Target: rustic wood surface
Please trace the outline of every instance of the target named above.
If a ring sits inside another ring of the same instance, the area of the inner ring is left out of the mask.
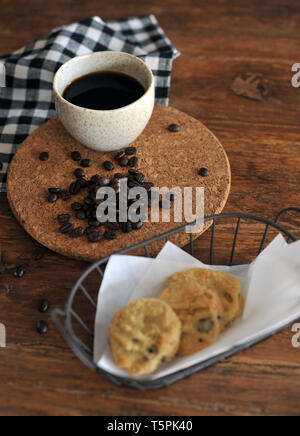
[[[75,0],[53,1],[50,8],[38,0],[1,0],[0,29],[0,55],[10,52],[48,32],[51,28],[92,15],[100,15],[104,20],[153,12],[182,55],[174,64],[171,104],[201,120],[219,137],[227,152],[232,166],[232,191],[226,208],[227,212],[249,212],[272,219],[280,209],[300,205],[300,91],[291,86],[291,66],[299,61],[300,7],[298,0],[275,0],[271,2],[230,0],[216,0],[209,2],[202,0],[140,0],[106,2],[102,0],[79,1]],[[49,297],[52,307],[62,307],[75,280],[88,264],[66,259],[44,249],[44,258],[36,262],[31,255],[39,246],[25,233],[12,216],[5,195],[0,196],[0,242],[4,261],[8,264],[26,264],[26,275],[21,279],[15,279],[9,269],[0,273],[0,321],[7,327],[7,348],[0,350],[0,415],[7,415],[247,415],[298,415],[300,411],[300,350],[291,346],[292,333],[290,329],[255,347],[186,380],[181,381],[166,389],[142,393],[119,387],[84,367],[68,348],[50,320],[50,314],[40,316],[35,307],[41,297]],[[249,73],[259,74],[267,81],[270,92],[269,98],[262,102],[253,101],[234,94],[230,88],[237,75]],[[248,251],[255,252],[262,228],[252,224],[243,230],[237,255],[240,261],[245,261]],[[228,256],[234,225],[228,222],[218,234],[218,261],[224,261]],[[35,333],[35,322],[41,318],[50,322],[49,334],[42,337]],[[197,254],[205,260],[209,238],[209,233],[197,242]],[[285,220],[291,229],[300,236],[298,219],[290,216]]]

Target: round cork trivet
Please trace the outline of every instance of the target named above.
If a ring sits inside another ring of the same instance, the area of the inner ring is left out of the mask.
[[[116,172],[127,174],[128,168],[121,168],[113,161],[113,153],[102,153],[87,149],[70,136],[56,117],[47,122],[37,129],[25,140],[16,153],[10,166],[7,182],[7,196],[14,215],[26,231],[40,243],[52,250],[66,256],[87,261],[95,261],[114,252],[138,243],[178,227],[181,223],[175,222],[171,208],[171,222],[145,223],[141,230],[125,234],[118,232],[118,237],[115,241],[102,240],[97,243],[88,243],[86,236],[77,239],[58,233],[57,215],[69,212],[72,217],[71,222],[76,226],[87,226],[87,223],[76,219],[70,205],[87,195],[85,191],[67,201],[58,200],[55,204],[47,202],[49,186],[67,189],[74,179],[73,172],[79,165],[70,158],[71,151],[79,150],[83,158],[92,158],[93,164],[90,168],[84,169],[87,177],[98,174],[110,177]],[[171,107],[156,105],[152,118],[144,132],[132,145],[136,147],[139,160],[138,169],[145,174],[147,181],[152,181],[156,187],[181,187],[205,187],[205,216],[221,213],[229,194],[231,182],[230,166],[226,153],[218,140],[202,123],[186,114]],[[190,235],[184,231],[172,236],[170,240],[179,246],[183,246],[190,241]],[[115,164],[114,172],[106,172],[101,165],[106,160],[112,160]],[[151,255],[157,254],[166,240],[152,244],[149,249]],[[179,132],[171,133],[167,127],[174,122],[182,127]],[[39,161],[39,154],[44,151],[49,152],[49,160],[45,162]],[[208,177],[201,177],[197,172],[202,166],[209,170]],[[135,254],[145,254],[144,250]]]

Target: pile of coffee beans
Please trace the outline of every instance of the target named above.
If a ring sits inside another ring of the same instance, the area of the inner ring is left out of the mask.
[[[145,188],[151,197],[151,190],[154,185],[152,182],[146,181],[146,176],[135,168],[138,164],[137,151],[135,147],[128,147],[114,155],[114,163],[108,160],[103,163],[103,169],[107,172],[113,172],[116,165],[129,168],[126,175],[116,171],[112,176],[96,174],[87,179],[84,168],[90,168],[93,164],[91,159],[82,158],[81,154],[78,150],[71,153],[71,159],[81,166],[73,170],[74,179],[67,190],[57,187],[50,187],[48,190],[48,202],[54,203],[60,199],[66,201],[76,196],[84,190],[86,196],[80,201],[74,201],[71,205],[71,212],[58,215],[57,219],[59,226],[59,232],[72,238],[77,238],[85,236],[90,243],[96,243],[103,239],[110,240],[115,240],[119,233],[128,233],[141,229],[143,225],[142,221],[133,224],[130,220],[124,223],[119,223],[119,211],[117,207],[117,222],[109,222],[102,224],[97,219],[97,209],[99,202],[96,198],[97,190],[102,187],[109,186],[113,188],[117,195],[117,205],[119,204],[120,180],[126,178],[128,191],[132,188],[140,186]],[[75,226],[72,222],[72,216],[86,224]],[[134,200],[129,200],[127,208],[134,203]],[[102,225],[104,227],[103,231],[99,230]]]

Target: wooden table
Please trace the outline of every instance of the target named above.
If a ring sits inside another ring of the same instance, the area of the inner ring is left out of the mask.
[[[278,211],[287,206],[300,206],[300,91],[291,86],[291,66],[299,61],[300,9],[298,0],[274,0],[267,5],[258,0],[248,2],[216,0],[210,2],[198,0],[149,0],[115,1],[91,0],[84,2],[75,0],[53,1],[50,8],[38,0],[2,0],[0,19],[0,54],[5,54],[49,32],[51,28],[89,16],[100,15],[104,20],[153,12],[182,55],[174,64],[171,104],[203,121],[221,140],[230,158],[233,176],[232,191],[226,208],[227,212],[248,212],[272,219]],[[26,275],[21,279],[15,279],[9,269],[0,275],[0,321],[7,327],[7,349],[0,349],[0,415],[45,415],[152,415],[247,415],[300,414],[300,350],[291,346],[292,333],[289,329],[254,348],[166,389],[143,393],[117,387],[103,377],[93,373],[83,366],[67,347],[52,323],[49,314],[41,316],[35,307],[41,297],[49,298],[53,307],[62,307],[75,279],[86,268],[86,264],[67,259],[46,250],[43,259],[36,261],[31,257],[38,245],[22,230],[13,217],[3,193],[0,202],[0,242],[4,261],[8,264],[26,264]],[[250,72],[261,75],[268,83],[270,95],[266,101],[258,102],[235,95],[230,88],[237,75]],[[41,317],[50,323],[49,335],[40,336],[35,332],[35,324]],[[232,235],[228,231],[221,234],[220,258],[226,254],[226,240],[230,244]],[[250,236],[245,233],[241,261],[249,248],[254,246]],[[291,216],[289,228],[296,233],[299,228],[299,220]],[[199,255],[203,252],[202,248],[209,237],[208,233],[197,245]]]

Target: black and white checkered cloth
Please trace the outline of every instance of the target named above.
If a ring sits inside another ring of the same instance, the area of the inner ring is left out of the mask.
[[[33,130],[55,115],[55,110],[52,92],[52,81],[55,73],[62,64],[75,56],[85,54],[90,52],[107,50],[122,51],[133,54],[143,59],[152,70],[156,79],[156,102],[167,105],[169,97],[170,77],[173,60],[180,55],[166,36],[153,15],[137,17],[116,21],[103,22],[99,17],[92,17],[73,24],[56,28],[48,35],[30,44],[11,54],[0,57],[0,63],[4,65],[6,73],[6,86],[0,89],[0,192],[5,192],[6,176],[9,163],[18,147]]]

